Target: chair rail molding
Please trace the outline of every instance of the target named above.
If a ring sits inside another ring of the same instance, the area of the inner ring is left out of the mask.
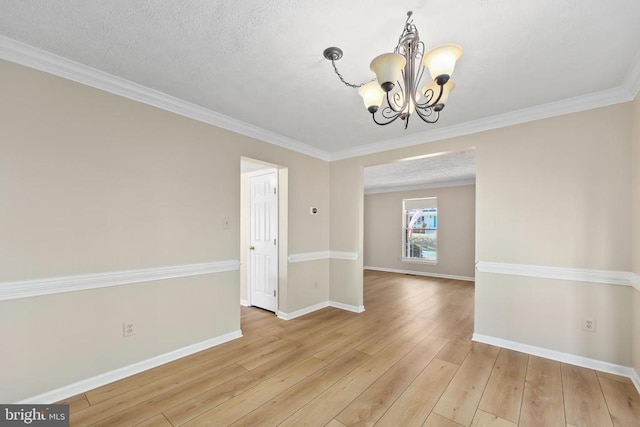
[[[359,259],[359,254],[356,252],[340,251],[320,251],[316,252],[310,252],[294,254],[290,254],[288,257],[288,261],[291,263],[304,262],[317,260],[330,259],[338,259],[356,261]]]
[[[491,273],[564,280],[626,286],[631,286],[640,291],[640,276],[634,273],[625,271],[588,269],[533,265],[490,262],[481,261],[476,264],[477,271],[484,273]]]
[[[237,260],[227,260],[223,261],[154,268],[76,275],[8,282],[0,282],[0,301],[84,290],[123,285],[159,280],[217,273],[239,270],[241,263]]]

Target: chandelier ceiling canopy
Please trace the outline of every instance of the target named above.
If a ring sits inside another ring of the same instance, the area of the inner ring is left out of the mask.
[[[379,125],[386,125],[395,121],[399,118],[405,122],[404,127],[407,128],[411,116],[415,114],[427,123],[435,123],[448,100],[450,93],[457,87],[451,77],[457,61],[461,56],[463,51],[460,46],[453,44],[442,45],[425,53],[425,47],[411,18],[413,13],[409,10],[403,31],[393,52],[381,54],[371,61],[370,68],[377,78],[369,82],[355,85],[345,81],[334,63],[344,55],[339,47],[330,47],[324,50],[323,54],[325,58],[331,61],[335,72],[344,84],[358,90],[368,111],[372,114],[373,121]],[[431,79],[426,84],[422,82],[425,69],[428,69]]]

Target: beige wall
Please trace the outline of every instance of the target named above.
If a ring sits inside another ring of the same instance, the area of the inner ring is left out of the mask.
[[[362,220],[364,211],[363,170],[357,159],[350,159],[346,160],[331,162],[330,167],[330,247],[332,251],[354,252],[359,255],[356,261],[337,259],[330,259],[330,296],[332,301],[352,306],[359,307],[363,305],[363,278],[362,274],[363,264],[362,254],[363,250],[363,224]]]
[[[419,155],[476,148],[476,257],[477,261],[593,269],[631,271],[631,103],[624,103],[608,107],[546,119],[475,134],[361,157],[332,163],[332,191],[334,174],[362,173],[364,167]],[[615,363],[630,364],[630,330],[622,326],[631,324],[631,288],[606,285],[576,284],[566,280],[542,279],[523,280],[517,276],[476,273],[475,333]],[[354,208],[352,203],[363,190],[358,180],[344,180],[337,196],[331,195],[332,213]],[[331,230],[332,236],[331,247],[336,250],[333,236],[337,233],[342,241],[357,239],[363,223],[351,222],[343,226],[332,219]],[[597,315],[599,332],[584,335],[581,329],[581,317]],[[520,305],[522,296],[529,298],[532,310],[511,310]],[[358,267],[354,262],[344,274],[355,274]],[[561,346],[557,345],[569,334],[575,339]],[[360,283],[352,282],[350,292],[357,293]],[[551,302],[552,314],[545,310],[545,302]],[[513,287],[507,295],[500,291],[509,286]],[[600,298],[594,307],[594,295]]]
[[[633,271],[636,275],[640,275],[640,96],[637,96],[633,103],[632,113],[633,135],[633,147],[632,152],[633,170],[632,201],[633,205],[632,210],[632,216],[633,220],[632,227],[633,248],[632,252],[633,256]],[[633,366],[640,377],[640,290],[636,289],[634,292],[633,305]]]
[[[409,191],[368,194],[364,195],[364,265],[370,267],[419,272],[471,278],[475,276],[475,185],[460,186]],[[432,265],[402,262],[402,199],[437,197],[438,211],[438,265]]]
[[[631,105],[628,103],[544,120],[494,131],[490,142],[477,146],[477,258],[481,261],[606,270],[631,271],[631,161]],[[537,278],[530,280],[512,276],[499,277],[479,272],[476,277],[475,333],[629,366],[630,362],[630,288],[603,284],[576,284],[568,281]],[[597,321],[597,333],[587,333],[582,330],[582,317],[594,317]]]
[[[0,153],[0,282],[232,260],[240,259],[240,156],[245,156],[285,166],[289,176],[288,230],[283,230],[290,253],[329,250],[329,218],[320,214],[309,228],[308,206],[313,205],[326,212],[329,208],[329,163],[34,70],[3,61],[0,65],[0,90],[4,102],[0,103]],[[0,338],[6,345],[0,355],[0,377],[4,386],[0,388],[0,401],[13,403],[138,361],[239,330],[239,271],[0,302]],[[285,308],[325,301],[329,286],[326,271],[318,279],[320,290],[309,296],[297,288],[307,286],[308,277],[300,267],[284,273]],[[134,337],[122,338],[122,321],[135,321],[137,332]],[[223,218],[231,219],[230,230],[223,229]]]

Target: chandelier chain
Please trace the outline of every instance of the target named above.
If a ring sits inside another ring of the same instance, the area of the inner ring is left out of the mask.
[[[367,82],[359,84],[353,84],[349,83],[346,81],[338,70],[335,64],[335,60],[331,58],[331,62],[333,66],[334,70],[336,74],[339,78],[341,82],[345,84],[347,86],[352,88],[357,89],[365,85]],[[370,80],[374,82],[375,79]]]

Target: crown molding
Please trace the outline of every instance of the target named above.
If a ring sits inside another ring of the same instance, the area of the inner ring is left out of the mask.
[[[4,36],[0,36],[0,58],[12,62],[48,73],[114,94],[177,114],[189,118],[235,132],[274,145],[326,161],[330,160],[329,153],[311,146],[281,135],[185,101],[161,92],[65,58]]]
[[[0,301],[61,293],[132,284],[144,282],[201,275],[239,270],[241,263],[237,260],[224,261],[144,269],[120,271],[47,278],[0,283]]]
[[[205,123],[209,124],[271,144],[325,161],[333,161],[362,156],[395,149],[462,136],[542,119],[606,106],[633,100],[640,91],[640,54],[637,55],[636,60],[621,86],[615,88],[489,117],[370,144],[365,141],[358,147],[331,153],[262,128],[247,123],[127,80],[9,38],[5,36],[0,36],[0,58],[89,86]]]
[[[621,86],[611,89],[592,93],[587,95],[570,98],[480,119],[418,133],[370,144],[364,144],[354,148],[331,153],[330,160],[333,161],[362,156],[451,138],[458,137],[528,122],[558,116],[607,106],[633,100],[627,88]]]
[[[631,68],[626,76],[624,81],[623,86],[630,96],[630,100],[634,100],[640,92],[640,50],[635,59],[634,64]]]
[[[397,192],[420,190],[453,187],[471,185],[475,185],[475,179],[466,179],[462,180],[455,180],[442,182],[397,186],[383,186],[367,188],[365,186],[364,193],[365,195],[373,194]]]

